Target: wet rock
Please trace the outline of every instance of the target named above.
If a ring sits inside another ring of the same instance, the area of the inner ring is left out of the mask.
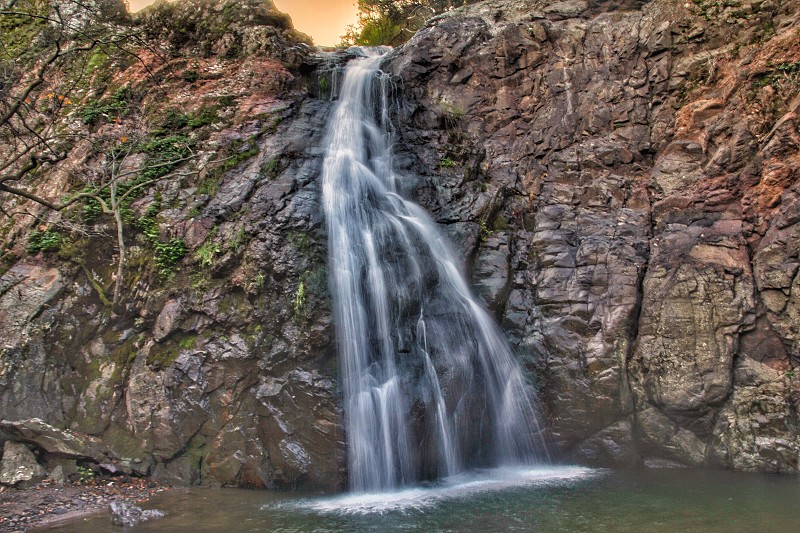
[[[477,292],[491,305],[502,310],[502,322],[538,384],[549,415],[553,439],[564,452],[594,464],[705,464],[751,470],[794,471],[798,404],[790,390],[798,361],[798,231],[797,148],[797,87],[786,88],[780,97],[766,88],[762,101],[750,91],[775,62],[800,60],[795,51],[777,56],[792,40],[798,24],[787,9],[758,8],[761,16],[780,23],[785,28],[760,45],[740,40],[740,33],[713,17],[701,20],[692,4],[668,1],[608,3],[560,2],[544,4],[488,1],[467,8],[463,16],[436,20],[390,57],[387,68],[401,80],[403,104],[397,107],[397,162],[413,179],[415,197],[447,228],[474,220],[482,224],[479,238],[463,254]],[[444,154],[458,155],[462,170],[456,173],[438,168]],[[513,234],[507,253],[500,254],[495,236]],[[737,24],[758,31],[752,19],[736,14]],[[727,56],[728,46],[747,47],[747,55]],[[780,102],[779,109],[767,113],[768,102]]]

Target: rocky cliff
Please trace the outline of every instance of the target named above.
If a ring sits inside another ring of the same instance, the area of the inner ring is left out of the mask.
[[[800,49],[797,2],[532,2],[491,0],[437,18],[387,60],[385,68],[396,76],[396,153],[407,194],[425,206],[456,242],[474,286],[501,323],[543,397],[555,446],[567,459],[606,465],[709,465],[746,470],[796,472],[800,456],[798,379],[800,201],[798,197]],[[79,208],[59,214],[4,198],[5,212],[25,212],[3,227],[7,269],[0,280],[0,415],[8,421],[42,419],[54,428],[35,422],[4,425],[5,437],[31,443],[52,463],[94,457],[95,462],[182,482],[262,487],[341,487],[344,445],[326,268],[325,229],[320,202],[321,144],[336,78],[269,2],[158,5],[139,20],[149,44],[134,62],[111,58],[77,100],[74,123],[87,137],[41,183],[42,191],[84,186],[75,174],[103,169],[103,153],[130,136],[139,139],[129,164],[144,166],[160,141],[190,143],[193,157],[184,174],[147,186],[129,207],[123,298],[115,305],[111,297],[119,252],[111,220]],[[186,254],[167,261],[166,246],[182,241]],[[68,453],[51,442],[82,441],[80,452]],[[124,95],[134,112],[120,113],[112,104]]]
[[[798,320],[798,140],[800,32],[796,2],[680,2],[668,0],[623,3],[575,1],[559,2],[484,2],[472,9],[438,18],[393,56],[388,68],[397,75],[404,104],[398,111],[399,159],[416,179],[412,189],[460,244],[475,286],[497,316],[536,377],[548,408],[554,440],[567,455],[595,464],[710,465],[746,470],[793,472],[798,469]]]
[[[252,487],[340,487],[343,444],[325,262],[325,235],[319,200],[320,144],[330,103],[309,93],[318,91],[311,48],[269,1],[156,3],[135,22],[146,45],[132,58],[101,55],[99,71],[71,97],[75,109],[67,118],[87,139],[76,144],[67,159],[47,173],[39,191],[83,188],[84,177],[102,173],[109,165],[106,155],[127,145],[124,169],[149,168],[149,161],[175,161],[174,152],[191,160],[177,165],[177,174],[143,189],[125,210],[126,252],[122,297],[116,306],[111,300],[119,251],[112,217],[94,212],[91,203],[59,214],[6,198],[5,211],[17,214],[4,233],[9,267],[0,284],[0,418],[15,421],[38,418],[84,442],[99,442],[108,448],[94,461],[172,481]],[[92,459],[93,453],[70,453],[42,443],[55,431],[35,421],[19,427],[4,426],[6,436],[32,444],[44,452],[48,461]]]

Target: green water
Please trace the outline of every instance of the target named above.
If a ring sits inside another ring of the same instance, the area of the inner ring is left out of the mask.
[[[167,510],[167,517],[137,526],[135,532],[362,532],[416,531],[437,532],[535,531],[540,532],[796,532],[799,527],[800,478],[687,470],[653,470],[622,472],[568,468],[557,468],[520,475],[494,472],[454,481],[451,485],[410,490],[395,494],[359,496],[323,496],[306,494],[212,489],[181,489],[160,496],[145,507]],[[97,516],[60,525],[49,530],[63,532],[119,532],[124,530],[112,527],[108,516]]]

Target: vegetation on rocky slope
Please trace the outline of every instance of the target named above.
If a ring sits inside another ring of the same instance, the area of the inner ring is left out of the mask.
[[[427,24],[386,62],[396,81],[396,159],[405,187],[451,235],[479,294],[494,311],[543,394],[556,444],[565,455],[595,464],[718,465],[746,470],[796,472],[798,461],[798,190],[798,41],[797,1],[720,3],[655,0],[648,3],[485,1]],[[113,450],[115,460],[170,481],[257,487],[338,487],[343,478],[343,448],[318,181],[322,142],[335,76],[319,81],[313,70],[322,63],[268,2],[259,2],[255,17],[236,12],[236,2],[191,0],[185,3],[156,5],[132,22],[123,17],[109,28],[136,34],[134,50],[97,46],[52,65],[30,101],[61,138],[59,158],[41,162],[17,185],[55,204],[86,193],[61,211],[2,192],[0,309],[0,413],[13,421],[35,418],[97,439]],[[18,80],[35,70],[41,48],[22,47],[40,27],[1,17],[8,52],[1,66]],[[16,81],[0,88],[3,99],[22,86]]]

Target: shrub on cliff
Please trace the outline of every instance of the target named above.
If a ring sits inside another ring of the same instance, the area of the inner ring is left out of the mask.
[[[389,45],[396,46],[410,39],[431,17],[461,6],[475,3],[481,0],[358,0],[358,20],[356,24],[348,27],[346,34],[342,38],[342,44],[346,46],[354,45],[367,46]]]

